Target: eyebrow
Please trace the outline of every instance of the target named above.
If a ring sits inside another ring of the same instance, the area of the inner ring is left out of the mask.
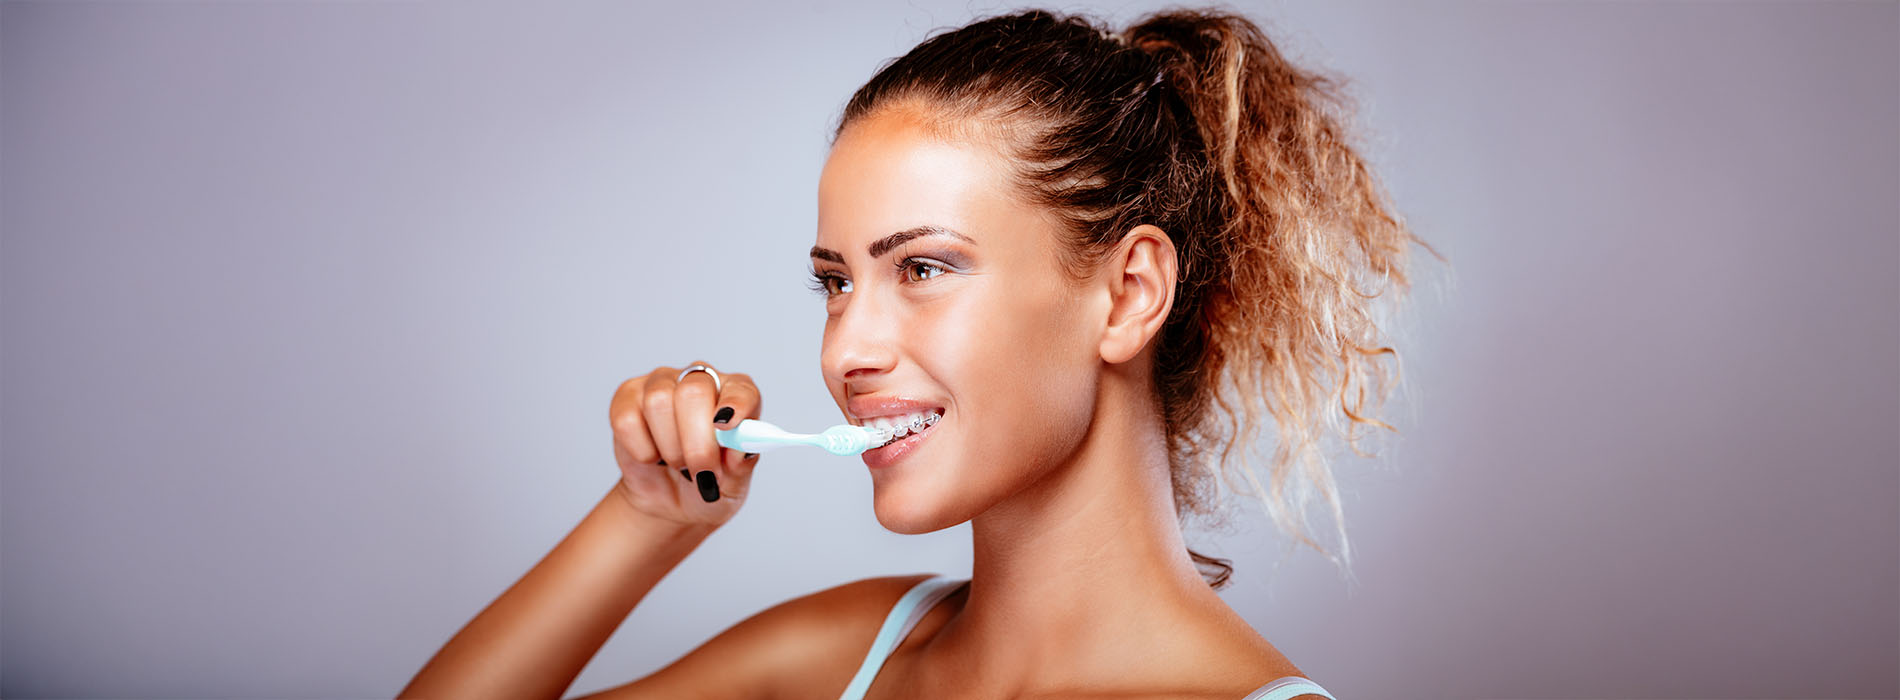
[[[975,245],[974,241],[960,233],[944,227],[932,225],[924,225],[897,232],[873,242],[867,248],[868,255],[874,259],[881,257],[892,249],[912,239],[929,236],[943,236],[956,238],[970,244]],[[813,246],[810,251],[810,257],[844,264],[843,256],[838,252],[818,246]]]

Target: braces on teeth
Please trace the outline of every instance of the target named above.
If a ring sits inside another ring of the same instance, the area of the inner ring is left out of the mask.
[[[899,437],[911,432],[916,432],[935,423],[940,418],[939,414],[931,413],[926,415],[919,415],[912,418],[908,421],[891,421],[889,426]],[[867,422],[867,427],[881,428],[881,426],[875,423]]]
[[[932,411],[927,415],[923,415],[899,422],[880,417],[864,421],[863,428],[877,432],[872,442],[872,450],[894,442],[916,432],[923,432],[923,428],[934,426],[943,414]]]

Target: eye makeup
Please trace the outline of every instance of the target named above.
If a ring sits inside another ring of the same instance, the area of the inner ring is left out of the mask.
[[[969,268],[969,258],[956,250],[940,249],[915,252],[901,249],[891,252],[895,254],[892,267],[897,281],[908,284],[921,284],[954,272],[963,272]],[[814,293],[827,298],[849,291],[851,281],[844,275],[835,271],[819,269],[814,263],[808,271],[807,287]],[[921,267],[926,271],[921,279],[911,279],[911,272]],[[838,291],[833,291],[833,285],[838,285]]]
[[[914,251],[905,250],[898,253],[900,257],[898,262],[900,266],[915,260],[941,267],[946,271],[960,271],[967,270],[971,264],[968,257],[957,251],[946,248],[921,251]]]

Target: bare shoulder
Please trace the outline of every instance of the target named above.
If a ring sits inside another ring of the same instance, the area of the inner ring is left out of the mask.
[[[576,698],[580,700],[633,700],[641,698],[802,698],[835,697],[848,683],[868,651],[885,616],[906,591],[932,574],[864,578],[788,600],[740,621],[666,667],[630,683]]]
[[[1171,688],[1166,694],[1176,697],[1238,700],[1267,685],[1288,677],[1308,678],[1304,671],[1237,613],[1223,604],[1214,608],[1212,613],[1184,626],[1193,632],[1181,636],[1181,644],[1157,655],[1169,660],[1163,666],[1180,674],[1174,676],[1164,672],[1155,675],[1161,684]]]
[[[1236,654],[1225,668],[1232,669],[1237,673],[1228,681],[1237,684],[1221,694],[1232,699],[1247,695],[1261,687],[1288,678],[1311,679],[1276,647],[1256,633],[1251,639],[1235,640]],[[1295,697],[1322,697],[1303,694]],[[1232,693],[1234,689],[1242,690],[1239,694]]]

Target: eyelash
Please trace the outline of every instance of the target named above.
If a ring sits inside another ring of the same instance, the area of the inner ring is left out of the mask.
[[[945,266],[922,258],[910,257],[901,259],[895,263],[894,267],[901,279],[914,266],[921,266],[936,270],[937,273],[918,281],[928,281],[949,272]],[[828,299],[838,294],[831,291],[829,284],[830,280],[836,279],[848,282],[842,275],[828,272],[822,273],[813,270],[807,286],[816,294]]]

